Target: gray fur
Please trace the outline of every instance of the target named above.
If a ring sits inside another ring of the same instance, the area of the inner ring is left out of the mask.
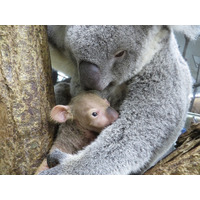
[[[184,124],[189,104],[189,94],[191,91],[191,77],[188,66],[180,54],[174,35],[172,27],[162,26],[70,26],[65,33],[58,33],[54,42],[58,44],[58,50],[61,43],[60,41],[64,41],[64,52],[74,65],[75,72],[72,78],[71,91],[73,96],[83,89],[79,82],[79,64],[82,60],[96,64],[99,68],[101,73],[100,85],[105,89],[100,94],[112,102],[112,106],[120,101],[119,109],[120,115],[117,121],[110,126],[103,130],[97,139],[83,150],[74,155],[66,156],[66,159],[62,160],[61,164],[49,170],[44,171],[40,174],[136,174],[141,173],[157,162],[157,161],[172,145],[176,140]],[[114,55],[121,50],[126,50],[126,56],[117,59]],[[116,91],[120,97],[120,91],[125,93],[122,102],[115,98]],[[126,85],[126,90],[122,90],[121,84]],[[190,27],[182,27],[181,31],[187,28],[191,30]],[[189,35],[191,31],[183,31]],[[198,30],[200,27],[192,28]],[[194,34],[190,37],[194,38]]]
[[[191,25],[191,26],[184,25],[180,26],[176,25],[172,25],[168,27],[172,28],[174,31],[181,32],[187,36],[189,38],[193,40],[198,38],[197,37],[200,35],[200,26]]]

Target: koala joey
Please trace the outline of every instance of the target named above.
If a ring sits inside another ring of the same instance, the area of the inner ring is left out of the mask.
[[[82,149],[93,141],[103,129],[113,123],[118,117],[118,113],[112,108],[107,100],[102,98],[94,93],[83,92],[71,99],[70,103],[66,106],[62,105],[58,105],[52,108],[51,113],[51,117],[55,122],[62,123],[59,128],[57,137],[50,151],[50,154],[47,158],[47,164],[44,160],[37,173],[43,170],[48,169],[48,167],[52,167],[61,162],[61,158],[65,157],[63,152],[73,154]]]
[[[102,130],[97,139],[76,154],[61,156],[57,155],[58,159],[63,158],[59,165],[41,173],[43,174],[141,174],[151,166],[170,149],[172,145],[176,140],[184,124],[189,104],[189,97],[192,83],[189,68],[179,51],[177,43],[174,35],[174,31],[181,31],[189,37],[193,39],[200,33],[200,26],[48,26],[49,41],[54,49],[67,60],[66,66],[62,65],[63,70],[71,69],[72,74],[71,77],[70,92],[73,97],[82,90],[95,90],[99,92],[103,98],[107,98],[113,107],[117,106],[120,114],[119,118],[114,123]],[[122,84],[125,89],[122,89]]]

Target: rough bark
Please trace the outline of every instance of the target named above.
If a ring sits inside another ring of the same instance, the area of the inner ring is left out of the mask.
[[[45,26],[0,26],[0,174],[33,174],[44,158],[52,143],[54,129],[54,125],[50,122],[49,115],[50,109],[54,106],[55,102],[51,77],[51,71],[47,37]]]
[[[199,175],[200,173],[200,123],[196,124],[193,124],[189,130],[187,132],[180,136],[177,142],[177,149],[165,158],[158,163],[152,168],[145,173],[147,175]]]

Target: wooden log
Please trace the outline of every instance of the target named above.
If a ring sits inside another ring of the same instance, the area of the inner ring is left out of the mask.
[[[149,169],[146,173],[143,174],[148,175],[199,175],[200,173],[200,123],[196,124],[193,124],[187,132],[180,136],[177,142],[177,149],[165,158],[156,164],[153,168]]]
[[[51,76],[51,70],[47,36],[46,30],[46,26],[0,26],[0,128],[0,174],[33,174],[44,158],[52,143],[54,131],[54,125],[50,122],[49,113],[51,108],[55,105],[55,101]]]

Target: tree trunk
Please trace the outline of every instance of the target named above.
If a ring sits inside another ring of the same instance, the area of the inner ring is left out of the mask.
[[[148,170],[145,174],[148,175],[199,175],[200,173],[200,123],[196,124],[193,124],[189,130],[187,132],[180,136],[177,142],[177,149],[165,158],[159,162],[152,168]]]
[[[45,156],[52,143],[54,131],[54,126],[50,121],[49,113],[55,102],[51,74],[50,60],[47,37],[46,28],[45,26],[0,26],[0,128],[0,174],[33,174]]]

